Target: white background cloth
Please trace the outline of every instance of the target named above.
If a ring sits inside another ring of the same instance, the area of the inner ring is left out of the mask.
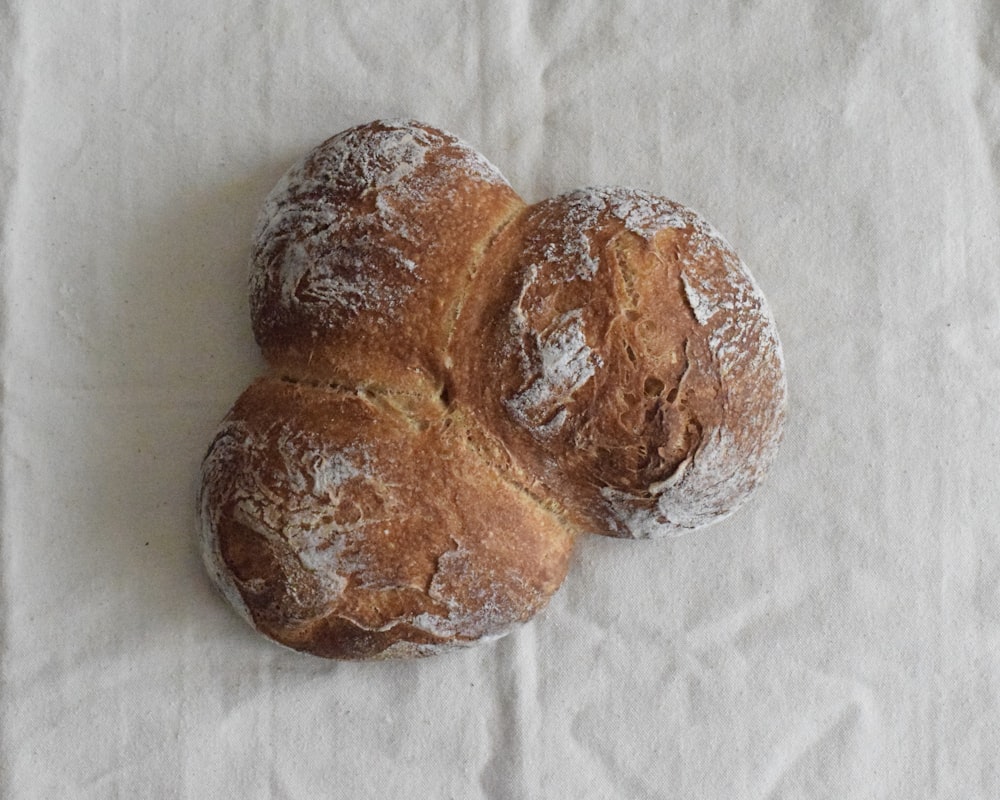
[[[2,279],[2,536],[0,546],[0,796],[7,798],[806,798],[990,798],[1000,796],[1000,523],[1000,9],[993,0],[755,0],[751,2],[313,2],[9,0],[0,4],[0,236]],[[783,450],[766,486],[736,516],[705,531],[665,542],[582,541],[568,580],[543,615],[499,643],[414,663],[342,664],[291,653],[254,634],[213,591],[196,553],[194,500],[200,459],[221,416],[262,366],[249,326],[246,286],[250,231],[265,194],[289,164],[328,135],[374,118],[412,116],[452,131],[480,149],[530,202],[583,185],[622,184],[661,193],[703,212],[740,252],[766,294],[781,330],[789,372],[790,412]]]

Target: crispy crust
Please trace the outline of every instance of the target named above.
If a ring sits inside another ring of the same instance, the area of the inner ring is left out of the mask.
[[[544,607],[566,574],[575,537],[584,531],[637,539],[671,535],[715,521],[741,505],[763,477],[778,447],[786,402],[781,347],[763,297],[737,255],[699,215],[662,198],[626,189],[587,189],[527,207],[490,163],[452,135],[417,122],[376,122],[335,135],[291,169],[269,196],[253,238],[251,303],[254,331],[272,370],[248,388],[225,419],[204,461],[200,503],[203,555],[210,574],[236,609],[258,630],[283,645],[327,657],[348,659],[420,656],[500,636]]]
[[[605,188],[579,191],[534,205],[504,232],[503,257],[489,261],[480,274],[453,339],[453,361],[459,365],[456,396],[478,412],[485,427],[495,432],[530,473],[538,476],[578,525],[591,532],[631,538],[662,537],[705,525],[732,512],[763,478],[780,439],[785,403],[785,379],[780,345],[763,297],[737,255],[699,215],[670,201],[634,190]]]
[[[492,233],[525,205],[493,165],[454,136],[417,122],[377,122],[343,132],[324,142],[288,171],[267,198],[252,240],[251,311],[255,335],[268,361],[286,374],[408,391],[421,390],[428,384],[441,384],[445,370],[441,362],[459,298],[464,294]]]
[[[435,403],[399,405],[389,398],[265,377],[250,386],[227,416],[206,457],[201,501],[207,557],[213,575],[257,629],[287,646],[337,658],[372,658],[405,641],[424,650],[502,635],[513,624],[527,620],[545,604],[566,573],[573,538],[561,521],[514,485],[472,446],[465,421]]]

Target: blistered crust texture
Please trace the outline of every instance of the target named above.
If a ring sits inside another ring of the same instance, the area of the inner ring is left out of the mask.
[[[203,558],[214,581],[246,621],[280,644],[326,657],[352,659],[423,656],[501,636],[542,609],[566,575],[575,536],[588,532],[626,538],[660,538],[700,527],[730,514],[751,495],[777,454],[787,397],[781,348],[766,302],[739,256],[701,216],[664,198],[620,187],[583,189],[527,207],[493,165],[454,136],[415,121],[379,121],[334,135],[290,169],[268,197],[252,240],[251,309],[255,334],[270,365],[269,374],[250,385],[224,420],[205,458],[199,501]]]

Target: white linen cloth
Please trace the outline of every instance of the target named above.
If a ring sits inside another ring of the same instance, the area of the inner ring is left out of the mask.
[[[1000,7],[994,2],[763,0],[755,2],[311,2],[10,0],[0,5],[0,378],[2,382],[2,528],[0,532],[0,796],[7,798],[821,798],[987,798],[1000,796],[1000,421]],[[337,664],[283,650],[251,632],[211,588],[196,552],[194,502],[200,461],[220,417],[263,366],[250,331],[246,286],[250,231],[264,196],[290,162],[331,134],[378,117],[412,116],[454,132],[481,150],[529,202],[585,185],[620,184],[660,193],[703,212],[749,263],[776,316],[789,369],[790,411],[783,450],[768,483],[739,514],[705,531],[667,542],[582,541],[568,580],[544,614],[499,643],[413,663]]]

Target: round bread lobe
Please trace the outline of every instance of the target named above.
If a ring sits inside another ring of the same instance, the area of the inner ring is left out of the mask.
[[[600,188],[578,191],[534,205],[504,231],[506,257],[490,261],[479,276],[454,338],[459,350],[452,359],[461,366],[458,395],[479,411],[484,421],[587,531],[622,537],[649,538],[675,534],[713,522],[736,510],[763,477],[778,447],[785,405],[784,368],[776,330],[762,295],[739,258],[702,217],[674,202],[632,189]]]
[[[337,658],[377,658],[388,649],[428,652],[502,635],[540,610],[564,578],[573,540],[558,519],[510,483],[466,444],[467,433],[434,403],[398,405],[389,400],[267,377],[250,386],[225,420],[204,462],[202,495],[203,553],[211,576],[249,622],[270,637],[290,647]]]
[[[525,205],[495,167],[473,149],[450,134],[416,121],[377,121],[341,132],[317,147],[284,175],[266,199],[253,238],[251,278],[251,313],[255,335],[268,361],[289,374],[404,389],[441,381],[441,358],[460,299],[493,232]]]

